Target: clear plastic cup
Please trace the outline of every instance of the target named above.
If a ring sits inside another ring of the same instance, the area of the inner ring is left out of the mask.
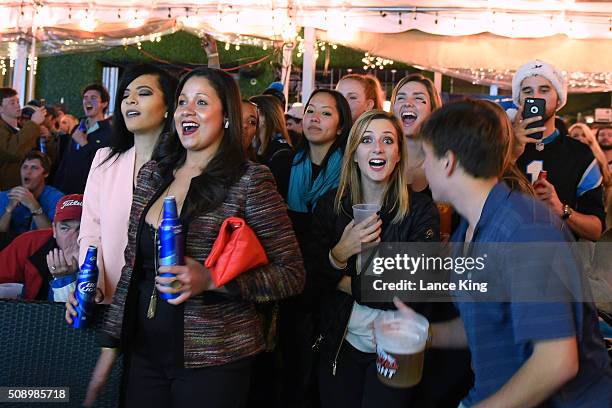
[[[356,204],[351,207],[353,208],[354,226],[360,223],[367,218],[381,210],[381,204]]]
[[[428,335],[429,323],[424,316],[414,313],[407,317],[397,312],[386,312],[374,321],[374,327],[377,346],[377,372],[379,380],[384,384],[396,388],[408,388],[416,385],[421,381],[425,349]]]

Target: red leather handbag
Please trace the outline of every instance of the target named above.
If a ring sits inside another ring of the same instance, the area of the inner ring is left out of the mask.
[[[259,266],[267,265],[269,261],[265,251],[254,232],[246,223],[243,219],[236,217],[230,217],[225,219],[221,227],[219,234],[205,263],[205,267],[209,269],[213,280],[217,288],[222,286],[242,273]]]

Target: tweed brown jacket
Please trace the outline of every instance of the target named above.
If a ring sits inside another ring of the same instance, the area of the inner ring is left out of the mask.
[[[254,231],[267,253],[270,264],[245,272],[227,285],[228,295],[206,292],[188,299],[184,308],[184,367],[193,368],[226,364],[263,351],[265,346],[262,325],[254,304],[273,301],[300,293],[304,287],[305,275],[302,258],[283,200],[276,190],[273,177],[267,167],[249,162],[243,175],[229,190],[224,202],[217,208],[207,213],[194,216],[189,222],[185,238],[185,254],[203,263],[209,254],[224,219],[234,216],[243,218]],[[150,161],[140,170],[133,196],[124,267],[112,302],[105,315],[102,332],[120,340],[123,348],[129,347],[126,343],[126,314],[131,313],[126,306],[136,296],[132,278],[137,254],[138,232],[146,211],[165,187],[156,162]]]

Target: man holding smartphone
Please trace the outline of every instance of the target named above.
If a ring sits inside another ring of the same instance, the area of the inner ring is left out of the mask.
[[[567,81],[562,72],[555,67],[543,61],[535,60],[522,65],[516,72],[512,82],[512,92],[514,103],[520,108],[514,122],[516,165],[534,185],[537,197],[548,205],[553,213],[562,218],[568,225],[576,237],[596,241],[600,236],[605,226],[605,212],[603,202],[603,191],[601,174],[595,158],[587,146],[567,136],[567,131],[564,126],[556,126],[556,114],[567,102]],[[543,105],[543,115],[530,117],[524,111],[528,99],[530,107]],[[538,177],[541,171],[547,171],[547,178]]]
[[[9,189],[20,184],[20,163],[28,152],[32,149],[36,147],[38,138],[40,134],[40,126],[43,122],[45,118],[45,112],[44,108],[32,108],[32,112],[31,117],[20,125],[19,122],[22,110],[17,92],[11,88],[0,88],[0,191]]]

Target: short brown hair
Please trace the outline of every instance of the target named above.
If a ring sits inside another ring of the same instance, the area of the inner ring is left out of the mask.
[[[96,91],[100,94],[101,101],[104,103],[104,102],[108,103],[110,100],[110,96],[107,90],[103,85],[94,83],[94,84],[87,85],[83,90],[82,94],[82,98],[85,94],[85,93],[91,90]],[[109,106],[108,105],[104,108],[103,112],[106,113],[108,110]]]
[[[45,154],[37,150],[31,150],[26,154],[24,158],[20,163],[20,168],[27,160],[39,160],[42,166],[46,173],[49,173],[51,168],[51,161],[49,157]]]
[[[2,104],[2,103],[5,98],[9,98],[14,96],[18,94],[17,93],[14,89],[7,87],[4,87],[0,88],[0,104]]]
[[[435,111],[423,125],[420,135],[423,140],[432,146],[434,153],[438,158],[450,151],[455,155],[460,165],[467,173],[476,178],[490,178],[495,177],[502,178],[511,161],[511,152],[513,134],[512,126],[504,110],[493,102],[482,100],[473,100],[467,99],[446,105]]]

